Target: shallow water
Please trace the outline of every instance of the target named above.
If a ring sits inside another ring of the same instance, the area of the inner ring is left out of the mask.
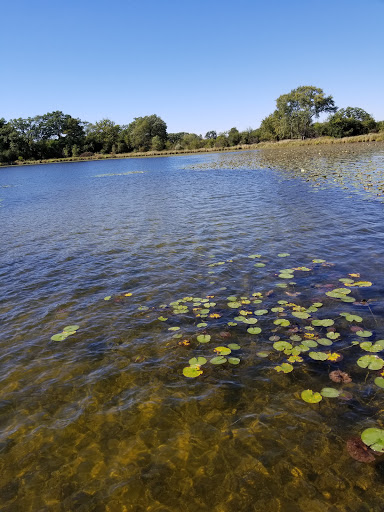
[[[384,465],[379,456],[372,464],[363,464],[349,457],[345,442],[368,427],[382,427],[383,391],[373,383],[379,372],[362,370],[355,363],[365,352],[351,341],[360,341],[339,312],[361,315],[363,328],[372,332],[368,342],[384,338],[383,211],[379,188],[384,178],[382,144],[327,150],[319,155],[298,152],[283,156],[265,152],[57,164],[0,170],[1,261],[0,422],[1,511],[212,511],[216,512],[281,511],[379,511],[384,509]],[[304,338],[312,318],[333,318],[341,337],[331,346],[315,348],[341,352],[345,358],[339,363],[312,360],[306,352],[290,374],[274,370],[288,357],[273,348],[272,335],[290,341],[288,329],[274,324],[274,319],[287,318]],[[373,286],[351,288],[357,303],[344,303],[325,295],[353,272]],[[325,398],[318,404],[307,404],[299,397],[304,389],[320,390],[327,385],[350,392],[349,400]],[[296,319],[286,305],[281,313],[271,311],[281,299],[306,307],[317,301],[324,304],[309,320]],[[211,365],[215,347],[237,342],[241,348],[230,355],[240,358],[240,364]],[[248,333],[249,324],[228,325],[245,307],[263,331],[257,335]],[[190,357],[207,357],[202,374],[195,379],[182,375]],[[328,372],[338,368],[350,372],[354,382],[340,386],[329,381]],[[73,323],[80,328],[61,342],[50,338]],[[293,279],[279,278],[279,270],[304,266],[310,271],[295,270]],[[240,308],[228,308],[228,296],[244,297]],[[184,298],[187,311],[179,314],[171,303]],[[205,297],[215,305],[201,318]],[[197,343],[199,333],[211,335],[210,343]],[[366,168],[373,185],[364,188]],[[253,315],[257,309],[268,309],[267,315]],[[269,352],[268,357],[259,357],[260,350]],[[318,257],[327,263],[313,263]]]

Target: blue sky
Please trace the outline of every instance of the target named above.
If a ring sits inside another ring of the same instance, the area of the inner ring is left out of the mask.
[[[63,3],[49,0],[2,0],[1,7],[0,49],[1,53],[0,82],[0,116],[7,119],[32,116],[58,110],[91,122],[107,117],[120,124],[128,124],[134,117],[157,114],[167,123],[169,132],[187,131],[204,134],[209,130],[223,131],[235,126],[240,130],[258,127],[262,119],[274,110],[277,97],[300,85],[315,85],[333,96],[338,107],[361,107],[379,120],[384,120],[384,0],[326,0],[315,2],[297,0],[266,2],[254,0],[221,1],[131,0],[67,0]]]

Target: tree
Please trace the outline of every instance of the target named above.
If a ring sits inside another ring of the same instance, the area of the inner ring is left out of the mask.
[[[167,139],[167,125],[161,118],[156,115],[135,118],[133,122],[128,127],[128,135],[130,143],[135,150],[143,151],[147,151],[151,148],[152,140],[155,136],[158,136],[164,147]]]
[[[102,119],[102,120],[87,126],[87,134],[85,142],[85,147],[87,151],[106,153],[112,152],[112,148],[117,146],[119,139],[120,131],[120,126],[115,124],[114,122],[108,119]]]
[[[280,125],[276,132],[285,133],[288,128],[290,138],[296,138],[300,136],[304,138],[308,136],[310,132],[310,127],[314,118],[318,118],[321,113],[326,112],[334,112],[338,109],[336,108],[332,96],[325,96],[322,89],[311,86],[300,86],[289,93],[280,96],[276,101],[276,117],[279,119],[278,124]]]
[[[208,131],[205,135],[205,139],[216,139],[217,137],[217,132],[215,131]]]
[[[234,146],[238,144],[240,141],[240,134],[237,128],[234,127],[230,129],[230,130],[228,133],[228,142],[230,146]]]
[[[338,110],[337,112],[328,119],[329,134],[335,137],[341,137],[365,134],[377,129],[376,123],[373,117],[361,108],[355,107],[346,107],[348,108]]]

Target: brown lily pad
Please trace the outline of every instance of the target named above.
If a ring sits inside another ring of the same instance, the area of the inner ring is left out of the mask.
[[[330,372],[329,376],[332,381],[338,383],[348,383],[352,382],[352,378],[347,373],[340,370],[337,370]]]
[[[369,463],[375,461],[375,457],[372,450],[364,444],[360,437],[353,437],[348,440],[346,444],[347,450],[350,456],[354,459],[360,462]]]
[[[231,337],[231,333],[227,331],[224,331],[220,332],[220,337],[224,338],[228,338]]]

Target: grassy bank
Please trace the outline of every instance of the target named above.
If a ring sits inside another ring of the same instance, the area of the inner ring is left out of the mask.
[[[34,160],[18,161],[11,165],[17,166],[22,165],[30,165],[54,163],[76,162],[98,160],[137,158],[160,157],[180,155],[187,155],[201,153],[215,153],[232,151],[251,150],[269,148],[274,148],[331,144],[340,144],[362,142],[375,142],[384,141],[384,132],[341,138],[324,137],[302,140],[294,139],[284,140],[276,142],[261,142],[257,144],[249,145],[240,145],[222,148],[202,148],[191,150],[169,150],[125,153],[117,154],[95,154],[91,156],[84,157],[78,156],[79,157],[58,158],[42,160]],[[9,167],[9,164],[0,164],[0,166]]]

